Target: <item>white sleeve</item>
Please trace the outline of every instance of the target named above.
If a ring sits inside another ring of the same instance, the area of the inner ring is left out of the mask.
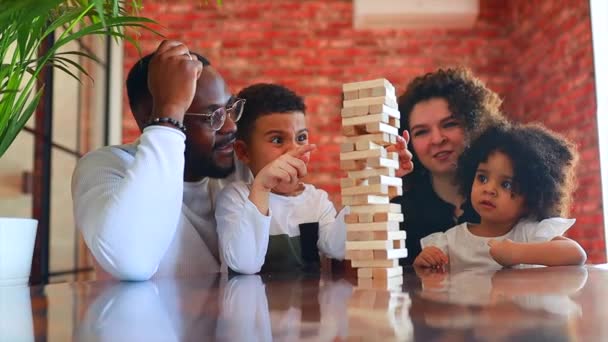
[[[216,340],[231,341],[272,341],[272,334],[271,321],[265,287],[259,275],[239,275],[231,278],[226,285],[222,296],[221,297],[219,318],[217,322],[216,335]]]
[[[316,190],[321,192],[321,197],[319,200],[320,205],[319,226],[319,239],[317,245],[320,251],[331,258],[340,260],[344,259],[345,253],[346,229],[346,225],[343,217],[351,211],[349,207],[344,207],[336,217],[336,211],[326,192],[321,190]]]
[[[159,126],[145,128],[133,160],[127,161],[109,148],[91,153],[80,160],[77,165],[72,178],[72,193],[75,222],[91,252],[104,270],[121,280],[139,281],[151,278],[156,271],[176,231],[182,205],[185,137],[183,133],[175,129]]]
[[[269,236],[271,217],[271,210],[268,216],[263,215],[253,203],[248,199],[249,191],[245,183],[232,183],[224,188],[218,196],[215,215],[217,224],[217,229],[220,247],[220,254],[224,263],[233,271],[245,274],[254,274],[260,271],[264,263],[269,241]]]
[[[420,241],[422,249],[430,246],[434,246],[438,248],[443,251],[448,256],[448,244],[447,235],[442,232],[438,232],[429,235],[421,239]]]
[[[537,223],[528,223],[521,228],[526,236],[526,242],[542,242],[549,241],[558,236],[562,236],[575,222],[577,220],[558,217],[545,219]]]

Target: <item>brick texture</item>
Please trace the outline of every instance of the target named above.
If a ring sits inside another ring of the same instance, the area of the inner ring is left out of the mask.
[[[234,92],[254,82],[272,82],[281,83],[306,96],[311,141],[319,146],[311,161],[309,182],[328,191],[333,201],[339,205],[339,144],[341,83],[380,77],[387,77],[400,93],[413,77],[440,67],[462,65],[469,67],[494,90],[504,97],[507,114],[520,121],[542,120],[547,126],[572,138],[579,146],[583,165],[578,172],[580,183],[572,213],[580,220],[569,235],[579,241],[589,253],[590,262],[606,261],[601,198],[590,25],[588,0],[542,0],[531,2],[524,0],[480,0],[480,18],[473,28],[456,30],[353,30],[352,25],[352,2],[340,0],[263,0],[247,2],[227,0],[218,8],[213,1],[177,1],[147,0],[141,14],[156,20],[163,26],[158,28],[167,38],[185,41],[194,51],[202,53],[218,68]],[[127,108],[124,117],[124,141],[132,141],[139,133]],[[161,39],[145,32],[138,37],[143,52],[152,52]],[[128,44],[125,48],[125,74],[139,57],[138,52]]]

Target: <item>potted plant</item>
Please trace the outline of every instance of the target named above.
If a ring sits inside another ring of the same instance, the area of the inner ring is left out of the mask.
[[[86,70],[69,58],[78,55],[96,60],[95,56],[78,51],[58,53],[58,49],[69,43],[89,35],[105,35],[134,42],[123,30],[128,27],[139,27],[147,29],[152,20],[133,15],[141,6],[141,0],[3,0],[0,4],[0,91],[0,158],[4,154],[35,110],[45,88],[35,89],[40,73],[47,67],[53,67],[63,71],[76,78],[75,69],[87,75]],[[29,277],[37,224],[36,220],[21,218],[0,218],[0,285],[27,283]],[[41,53],[40,47],[47,38],[59,29],[53,45]]]

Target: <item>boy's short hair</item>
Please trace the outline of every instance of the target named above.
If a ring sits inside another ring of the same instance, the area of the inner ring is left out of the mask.
[[[490,128],[475,140],[459,159],[457,173],[461,194],[467,199],[464,205],[463,210],[472,210],[472,205],[470,201],[471,191],[479,163],[487,161],[489,155],[497,151],[504,153],[510,158],[513,165],[514,179],[514,191],[524,197],[527,210],[527,217],[536,220],[540,220],[551,217],[566,215],[575,183],[574,171],[578,158],[578,154],[573,144],[564,137],[557,134],[538,124],[517,124],[509,125],[505,124]]]
[[[305,114],[306,108],[303,98],[288,88],[282,85],[265,83],[258,83],[245,88],[238,93],[237,97],[246,100],[242,116],[238,123],[237,139],[243,140],[249,142],[256,120],[261,116],[270,114],[279,113],[301,112]]]

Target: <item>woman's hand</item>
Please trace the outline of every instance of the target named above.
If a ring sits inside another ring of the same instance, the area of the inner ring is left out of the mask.
[[[413,171],[414,166],[412,160],[413,157],[411,152],[407,148],[410,139],[409,132],[404,130],[403,136],[397,136],[396,144],[387,147],[387,152],[397,152],[399,156],[399,168],[395,174],[398,177],[402,177],[408,174]]]

